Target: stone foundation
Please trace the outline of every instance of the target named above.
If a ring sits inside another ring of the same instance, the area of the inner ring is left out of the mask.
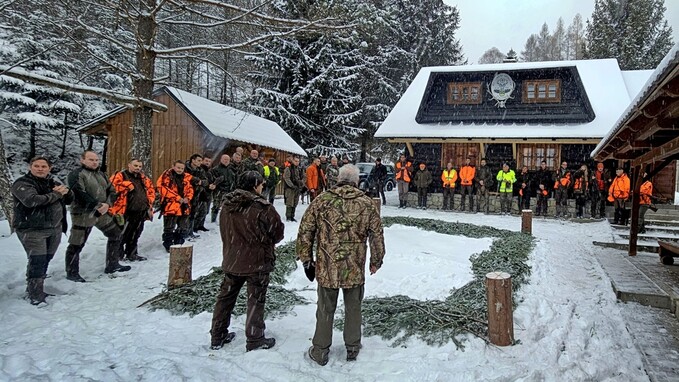
[[[427,209],[441,209],[443,201],[443,193],[429,193],[427,201]],[[500,197],[498,193],[491,193],[489,200],[489,213],[499,213],[500,207]],[[407,207],[417,207],[417,192],[408,192]],[[553,197],[548,200],[548,216],[552,216],[556,214],[556,203]],[[520,214],[520,210],[518,204],[518,197],[514,196],[512,200],[512,214]],[[454,198],[454,210],[459,211],[461,203],[461,195],[455,193]],[[568,210],[571,215],[575,215],[575,199],[568,199]],[[537,198],[531,198],[530,203],[530,207],[534,212],[536,208]],[[589,202],[585,205],[584,212],[584,216],[589,216],[591,208]],[[465,209],[469,212],[468,196],[465,196]],[[476,196],[474,198],[474,211],[478,205]]]

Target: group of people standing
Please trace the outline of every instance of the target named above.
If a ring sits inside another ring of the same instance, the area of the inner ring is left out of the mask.
[[[572,196],[576,200],[575,218],[583,218],[586,202],[591,202],[591,218],[605,218],[606,200],[616,205],[615,223],[623,224],[626,212],[625,203],[629,198],[629,179],[621,168],[616,171],[616,176],[612,177],[602,163],[597,163],[595,169],[591,170],[584,163],[575,171],[568,168],[568,163],[563,161],[557,170],[549,169],[546,162],[542,161],[537,171],[530,172],[528,166],[523,166],[518,174],[505,162],[496,174],[488,166],[485,158],[481,159],[479,168],[471,164],[471,158],[467,158],[462,166],[456,169],[452,162],[448,162],[441,173],[442,191],[443,197],[442,210],[455,210],[454,196],[457,190],[461,196],[459,210],[465,211],[490,213],[490,192],[497,192],[500,202],[500,214],[506,215],[511,214],[513,201],[517,198],[519,211],[531,208],[531,198],[536,196],[535,212],[537,216],[547,216],[549,198],[554,197],[556,204],[556,217],[568,217],[568,199]],[[412,183],[417,191],[417,208],[426,209],[429,189],[434,180],[432,173],[422,161],[415,169],[411,161],[402,154],[395,166],[397,187],[399,195],[399,208],[406,208],[408,192]],[[642,194],[642,208],[644,213],[650,203],[650,197],[644,197],[652,194],[652,184],[646,179]]]
[[[162,244],[168,252],[171,246],[198,237],[197,232],[206,231],[205,220],[212,202],[212,222],[216,220],[217,214],[225,196],[236,188],[236,183],[246,171],[254,171],[267,180],[262,191],[268,201],[273,202],[276,186],[280,180],[280,173],[274,159],[264,160],[255,149],[246,160],[241,161],[241,147],[233,155],[233,164],[229,155],[223,154],[218,165],[211,168],[211,158],[196,153],[186,162],[178,160],[158,178],[155,184],[144,174],[142,162],[135,158],[129,161],[126,169],[116,172],[110,177],[100,170],[100,159],[96,152],[88,149],[81,154],[80,167],[70,172],[65,185],[51,175],[52,165],[48,158],[42,156],[31,159],[28,173],[16,180],[11,188],[15,216],[12,224],[28,256],[26,297],[35,305],[45,302],[48,295],[43,290],[48,267],[61,241],[61,234],[67,232],[66,206],[70,204],[71,226],[65,257],[66,279],[75,282],[87,282],[80,274],[80,255],[94,226],[107,237],[104,273],[127,272],[132,267],[120,263],[121,260],[142,261],[147,259],[138,253],[138,241],[143,231],[144,223],[153,219],[155,205],[163,218]]]

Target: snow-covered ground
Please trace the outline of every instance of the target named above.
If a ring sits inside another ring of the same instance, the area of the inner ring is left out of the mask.
[[[66,243],[62,244],[50,268],[47,288],[61,293],[40,309],[21,299],[25,288],[25,254],[15,235],[0,238],[0,380],[107,381],[433,381],[647,381],[640,356],[626,330],[609,281],[597,262],[592,240],[606,240],[612,235],[607,223],[596,222],[584,224],[536,219],[532,230],[538,241],[531,257],[532,277],[520,293],[522,301],[514,313],[516,346],[500,348],[470,336],[463,351],[451,343],[437,348],[411,338],[404,347],[390,347],[390,342],[377,337],[364,337],[362,350],[357,362],[346,363],[342,334],[336,330],[328,364],[322,368],[304,357],[314,330],[315,305],[297,306],[289,316],[267,321],[267,335],[277,338],[276,348],[245,353],[244,317],[234,318],[232,328],[238,337],[218,352],[208,349],[211,314],[173,316],[165,311],[150,311],[136,306],[159,293],[167,279],[168,257],[160,245],[161,221],[148,224],[140,241],[141,251],[150,261],[132,264],[132,271],[112,277],[103,274],[105,239],[96,229],[82,253],[81,273],[89,282],[81,285],[65,280],[63,259]],[[443,235],[403,226],[385,228],[387,252],[382,270],[367,278],[366,296],[405,294],[418,299],[444,298],[452,287],[464,285],[471,277],[469,255],[489,248],[492,238],[476,239]],[[520,229],[520,218],[425,211],[395,208],[397,196],[393,192],[388,194],[389,205],[382,208],[385,216],[405,215],[471,223],[515,230]],[[193,278],[207,273],[221,262],[221,244],[215,225],[194,244]],[[310,301],[315,301],[314,287],[299,269],[292,274],[287,287],[299,289]],[[287,224],[285,241],[295,239],[298,224]],[[296,214],[299,220],[306,206],[301,204]],[[276,208],[283,214],[282,200],[276,200]],[[7,233],[6,223],[1,222],[0,233]]]

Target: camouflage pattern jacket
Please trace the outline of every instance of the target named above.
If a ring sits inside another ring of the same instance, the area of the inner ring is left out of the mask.
[[[316,250],[316,275],[319,286],[330,288],[352,288],[365,284],[366,240],[370,242],[370,265],[379,269],[382,264],[385,251],[382,223],[378,211],[370,198],[353,185],[341,183],[334,188],[322,193],[311,202],[300,223],[296,245],[297,255],[302,262],[313,260],[313,251]]]

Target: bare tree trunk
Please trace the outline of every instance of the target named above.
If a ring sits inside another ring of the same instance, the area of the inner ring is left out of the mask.
[[[136,64],[139,71],[139,75],[133,82],[133,93],[135,96],[152,98],[154,82],[156,53],[149,47],[153,47],[158,25],[153,14],[142,14],[139,18],[137,29],[137,34],[140,41],[136,57]],[[140,159],[147,174],[152,174],[152,163],[151,159],[152,139],[152,125],[153,109],[146,107],[138,107],[134,109],[133,133],[131,153],[133,157]],[[153,9],[155,5],[155,0],[142,0],[148,10]]]
[[[13,217],[13,200],[10,189],[13,181],[6,158],[7,158],[4,146],[4,140],[0,131],[0,207],[8,221],[11,229],[13,231],[12,225]]]
[[[63,159],[65,157],[66,153],[67,132],[68,130],[67,121],[67,117],[68,113],[64,113],[64,119],[63,124],[64,122],[63,130],[62,143],[61,152],[59,156],[60,159]]]

